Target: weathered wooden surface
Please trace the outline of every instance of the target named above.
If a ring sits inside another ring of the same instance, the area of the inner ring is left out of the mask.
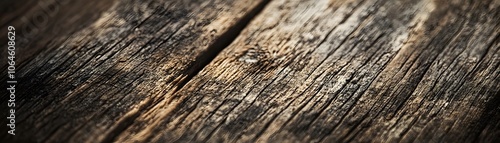
[[[18,89],[17,130],[18,134],[13,140],[24,140],[40,142],[64,142],[68,141],[89,142],[108,142],[112,140],[132,123],[140,114],[149,109],[161,99],[168,97],[180,87],[218,52],[213,52],[223,48],[232,41],[227,35],[237,34],[258,10],[264,5],[263,1],[249,0],[223,1],[219,0],[179,1],[165,1],[161,0],[144,2],[131,0],[113,2],[113,5],[91,24],[79,31],[63,39],[58,47],[48,47],[28,62],[24,62],[17,75],[20,82]],[[8,134],[1,134],[2,138],[12,139]],[[2,96],[2,103],[7,100],[7,96]],[[24,50],[20,49],[17,55],[22,55]],[[7,95],[3,89],[1,95]],[[2,124],[6,124],[6,120],[2,120]]]
[[[53,38],[62,41],[59,46],[38,46],[43,51],[26,61],[19,71],[23,80],[19,113],[19,136],[13,139],[29,138],[39,142],[75,141],[80,142],[316,142],[500,142],[500,38],[500,0],[457,1],[427,0],[374,1],[352,0],[343,1],[331,0],[274,0],[269,3],[262,1],[215,1],[168,2],[155,1],[146,4],[135,1],[116,2],[90,25],[67,37]],[[2,138],[12,140],[2,133]]]
[[[29,60],[33,60],[33,56],[46,49],[56,47],[60,44],[75,32],[92,24],[100,15],[103,11],[109,9],[113,2],[112,0],[91,1],[77,0],[43,0],[39,1],[19,0],[7,0],[0,2],[0,26],[3,26],[0,30],[1,33],[7,33],[7,26],[14,26],[17,30],[16,43],[16,47],[19,52],[22,52],[22,56],[17,56],[16,62],[26,64]],[[7,41],[6,34],[2,34],[0,40],[2,47]],[[2,71],[5,70],[4,65],[7,63],[5,58],[2,58],[0,64],[2,68]],[[3,57],[7,55],[6,50],[2,49],[0,53]]]

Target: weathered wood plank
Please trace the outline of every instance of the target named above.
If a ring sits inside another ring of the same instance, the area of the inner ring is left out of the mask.
[[[78,0],[42,0],[38,1],[20,0],[8,0],[0,2],[0,19],[1,33],[7,33],[7,26],[14,26],[17,32],[16,41],[16,51],[23,54],[17,57],[16,62],[24,64],[35,58],[31,58],[47,48],[57,47],[73,33],[89,25],[97,19],[103,11],[107,9],[113,4],[113,0],[90,1]],[[7,34],[2,34],[0,40],[2,47],[7,43]],[[7,63],[6,58],[0,59],[1,70],[4,71]],[[0,53],[2,56],[7,55],[7,50],[1,49]],[[24,65],[18,65],[19,68]]]
[[[309,0],[301,1],[275,0],[244,30],[236,41],[219,54],[266,2],[245,0],[231,1],[216,0],[206,1],[154,1],[142,2],[130,0],[122,1],[49,1],[44,2],[61,4],[59,12],[33,34],[18,44],[20,57],[17,119],[19,135],[13,138],[4,134],[0,135],[0,141],[71,142],[193,142],[320,142],[344,141],[361,142],[499,142],[500,130],[499,62],[500,46],[500,0],[456,1],[425,0],[417,1]],[[43,8],[37,7],[35,2],[19,1],[1,1],[0,25],[19,25],[25,22],[19,16],[34,17]],[[3,9],[10,5],[16,5],[14,9]],[[8,98],[2,95],[2,104]],[[208,66],[198,73],[209,62]]]
[[[273,142],[277,141],[288,142],[368,142],[498,142],[500,134],[500,84],[500,47],[500,13],[499,0],[458,1],[424,0],[419,1],[409,0],[396,1],[384,0],[373,1],[351,0],[346,1],[326,0],[306,0],[302,1],[276,0],[270,3],[260,15],[256,17],[237,39],[175,95],[164,99],[150,110],[139,116],[135,122],[118,137],[118,142],[137,141],[168,142]]]
[[[24,55],[32,46],[39,51],[24,60],[18,60],[24,65],[18,68],[17,73],[19,83],[16,92],[17,107],[16,111],[17,135],[0,134],[1,141],[64,142],[110,142],[133,122],[143,111],[156,105],[161,99],[166,98],[181,87],[222,49],[228,45],[245,25],[266,3],[262,0],[237,0],[233,1],[213,0],[200,0],[170,1],[154,0],[145,2],[134,0],[112,1],[103,14],[97,14],[94,20],[79,11],[98,12],[93,9],[85,9],[95,3],[106,3],[102,1],[71,1],[69,5],[60,7],[63,15],[80,15],[75,17],[67,16],[60,20],[75,28],[80,26],[78,22],[84,21],[88,23],[75,32],[60,36],[51,36],[39,34],[31,39],[54,41],[53,44],[43,45],[50,42],[27,41],[39,44],[19,44],[18,56]],[[13,24],[4,20],[30,15],[19,11],[7,13],[7,18],[2,17],[2,24]],[[2,96],[2,105],[6,104],[8,96]],[[63,25],[47,24],[53,29]],[[6,90],[1,90],[2,95],[7,95]],[[7,120],[1,120],[1,124],[6,124]],[[52,23],[62,24],[58,20]],[[3,75],[0,81],[5,81]]]

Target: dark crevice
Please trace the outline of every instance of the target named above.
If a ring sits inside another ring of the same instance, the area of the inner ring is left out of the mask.
[[[238,21],[232,26],[224,33],[215,40],[213,44],[210,45],[204,53],[196,57],[194,61],[185,72],[187,75],[186,79],[180,81],[175,91],[176,92],[183,88],[187,83],[191,80],[218,55],[221,51],[227,47],[239,36],[241,32],[250,22],[256,16],[260,13],[269,2],[271,0],[264,0],[255,7],[248,13]],[[129,116],[125,118],[114,128],[110,131],[111,135],[108,136],[101,141],[104,142],[112,142],[116,141],[116,137],[122,133],[125,130],[132,124],[134,120],[140,116],[141,112],[138,112]],[[139,111],[146,110],[155,104],[151,101],[140,107]]]
[[[233,25],[224,33],[215,40],[207,49],[203,54],[197,56],[195,60],[185,72],[187,76],[184,80],[180,81],[175,91],[176,92],[183,88],[186,84],[190,81],[204,68],[215,59],[215,58],[220,52],[231,44],[240,34],[243,30],[251,21],[253,19],[261,12],[270,1],[271,0],[264,0],[261,2],[248,13]]]

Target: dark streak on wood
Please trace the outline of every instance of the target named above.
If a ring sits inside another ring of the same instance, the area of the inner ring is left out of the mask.
[[[117,1],[86,1],[74,0],[61,7],[60,12],[41,32],[19,44],[19,53],[23,54],[18,71],[19,82],[17,122],[20,135],[14,138],[1,134],[1,140],[45,142],[500,142],[500,0],[455,1],[435,0],[401,0],[397,1],[379,0],[303,0],[299,1],[285,0],[263,1],[245,0],[226,1],[222,0],[166,1],[157,0],[142,2],[133,0]],[[40,11],[35,2],[19,1],[0,2],[2,15],[0,25],[21,24],[20,16],[33,17],[33,11]],[[4,4],[15,5],[17,9],[6,8]],[[55,29],[60,31],[50,34],[44,34]],[[1,100],[6,101],[7,97],[1,96]]]
[[[496,142],[498,133],[498,121],[485,118],[483,113],[498,119],[498,85],[498,32],[498,6],[486,7],[493,1],[481,1],[472,3],[462,2],[456,3],[408,0],[395,2],[389,1],[353,1],[333,3],[328,7],[320,1],[274,1],[242,32],[241,36],[175,95],[177,98],[167,104],[155,107],[156,111],[146,114],[138,119],[160,114],[164,120],[152,125],[134,124],[128,131],[135,139],[159,142],[222,142],[274,142],[278,141],[303,142],[316,141],[331,142],[396,142],[479,141]],[[119,141],[126,141],[132,138],[125,134]],[[149,137],[140,136],[148,133],[162,133]],[[167,106],[176,106],[173,110],[162,110]],[[487,130],[483,125],[492,125]]]
[[[116,1],[101,14],[97,13],[92,9],[84,10],[100,16],[95,19],[91,19],[83,13],[72,11],[83,9],[73,8],[80,6],[82,2],[91,4],[95,2],[77,1],[71,1],[67,4],[72,7],[61,7],[61,13],[80,16],[74,18],[76,22],[83,21],[90,23],[74,33],[57,37],[36,38],[43,40],[50,40],[54,39],[53,44],[33,46],[41,51],[27,61],[20,60],[24,65],[18,70],[19,84],[17,95],[18,104],[17,115],[17,129],[23,134],[14,138],[5,134],[1,135],[2,141],[5,137],[10,140],[44,142],[65,142],[69,141],[84,142],[109,142],[113,140],[133,123],[140,114],[159,103],[160,99],[167,98],[191,76],[201,69],[204,61],[197,61],[196,57],[206,57],[207,50],[215,50],[210,45],[221,46],[214,42],[218,39],[235,37],[238,32],[265,3],[261,1],[248,0],[226,1],[217,0],[207,1],[155,1],[143,2],[131,0],[127,1]],[[18,52],[24,55],[27,50],[20,48]],[[201,64],[201,68],[193,68],[193,65]],[[6,96],[2,96],[2,101],[7,101]],[[61,20],[72,20],[70,16]],[[56,27],[61,25],[54,24],[51,26]],[[21,43],[18,47],[26,47]],[[7,123],[4,119],[0,123]],[[13,11],[12,15],[19,14]],[[228,33],[224,37],[222,33]]]

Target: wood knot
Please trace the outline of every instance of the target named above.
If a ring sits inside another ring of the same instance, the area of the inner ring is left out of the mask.
[[[266,61],[269,57],[266,50],[257,45],[249,48],[241,54],[240,55],[238,59],[238,61],[246,63],[254,64],[255,63]]]
[[[273,69],[277,67],[280,62],[279,63],[280,60],[278,54],[274,51],[270,51],[269,49],[262,47],[258,45],[254,45],[254,46],[245,47],[243,51],[242,52],[238,52],[235,57],[236,57],[239,62],[246,64],[251,65],[250,69],[257,70],[261,70],[265,71]]]

